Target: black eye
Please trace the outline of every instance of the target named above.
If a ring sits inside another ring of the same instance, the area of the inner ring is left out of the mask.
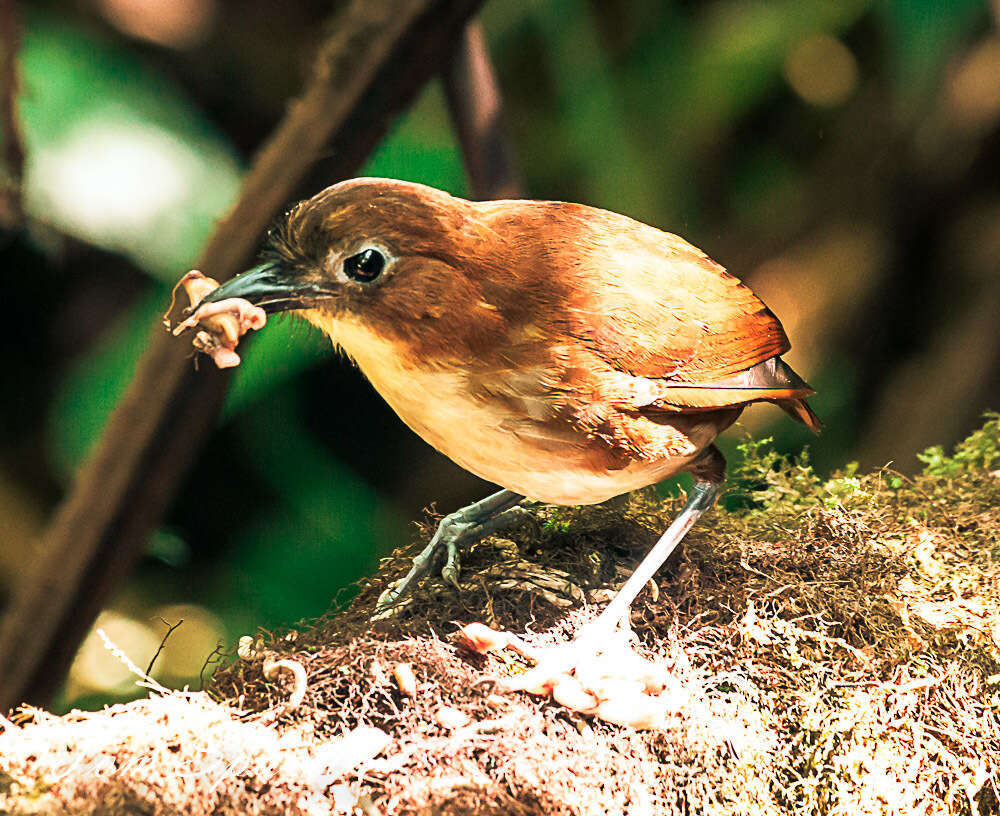
[[[348,277],[361,282],[370,282],[376,279],[384,269],[386,261],[384,257],[378,250],[369,248],[362,251],[345,259],[343,266],[344,272]]]

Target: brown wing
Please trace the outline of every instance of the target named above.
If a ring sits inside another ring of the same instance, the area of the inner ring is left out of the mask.
[[[775,402],[800,422],[818,431],[820,422],[803,399],[815,392],[778,356],[791,347],[780,322],[750,289],[682,238],[648,228],[632,234],[641,239],[640,247],[612,253],[618,267],[606,270],[599,296],[593,299],[581,332],[589,348],[615,370],[653,382],[654,399],[627,407],[644,411],[703,411],[766,400]]]
[[[751,290],[694,247],[675,236],[648,227],[635,236],[644,239],[623,250],[612,250],[613,267],[606,267],[603,280],[580,329],[591,349],[616,369],[640,377],[668,380],[672,383],[707,384],[738,373],[789,350],[790,344],[779,321]]]

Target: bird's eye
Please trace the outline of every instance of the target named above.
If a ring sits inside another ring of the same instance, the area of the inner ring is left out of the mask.
[[[371,282],[379,276],[385,267],[385,257],[376,249],[369,248],[345,259],[343,265],[344,272],[347,277],[362,282]]]

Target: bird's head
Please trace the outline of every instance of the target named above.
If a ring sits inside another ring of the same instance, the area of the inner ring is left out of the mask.
[[[362,178],[339,183],[294,207],[270,233],[259,265],[227,282],[204,298],[204,303],[242,297],[269,313],[297,311],[357,359],[360,346],[381,340],[395,344],[395,353],[431,357],[446,348],[459,353],[486,342],[500,319],[495,292],[488,282],[497,276],[485,266],[503,258],[502,239],[479,216],[475,205],[428,186],[386,179]]]

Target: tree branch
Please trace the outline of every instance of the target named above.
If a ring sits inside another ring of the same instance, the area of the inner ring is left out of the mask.
[[[206,366],[195,372],[187,348],[156,326],[127,391],[115,409],[100,440],[40,541],[34,573],[19,587],[0,626],[0,710],[27,699],[40,702],[56,689],[77,647],[112,588],[130,568],[215,420],[229,377]],[[311,165],[333,143],[333,157],[326,168],[333,179],[351,176],[383,135],[393,116],[404,110],[440,63],[481,0],[351,0],[334,15],[311,81],[255,158],[234,208],[220,223],[201,254],[198,267],[219,280],[229,278],[246,265],[268,221],[283,208]]]
[[[446,95],[453,125],[458,136],[473,197],[481,200],[523,197],[523,187],[513,150],[502,121],[502,99],[481,26],[478,22],[471,22],[463,32],[459,50],[445,66],[443,76]]]
[[[0,131],[3,141],[3,158],[7,179],[3,187],[0,205],[0,222],[9,227],[21,223],[23,214],[21,198],[21,188],[25,155],[17,112],[17,101],[20,89],[20,79],[17,60],[20,46],[20,27],[15,0],[0,0],[0,73]]]

